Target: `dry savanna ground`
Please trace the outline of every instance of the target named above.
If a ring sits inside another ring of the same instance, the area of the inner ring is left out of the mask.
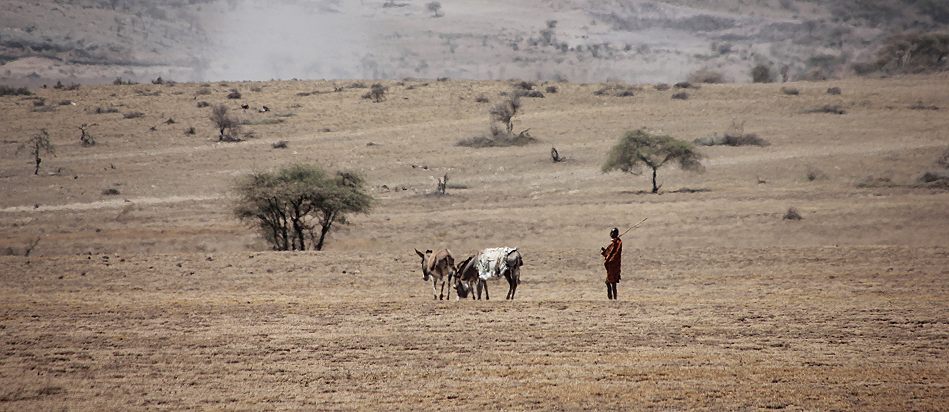
[[[704,85],[682,101],[647,86],[632,97],[593,96],[600,85],[561,84],[543,99],[526,99],[514,129],[528,129],[541,142],[514,148],[464,148],[454,142],[487,131],[489,109],[511,85],[503,82],[389,82],[388,100],[376,104],[359,97],[366,89],[333,90],[334,83],[297,81],[218,84],[84,86],[77,90],[36,90],[51,110],[22,97],[0,97],[0,317],[0,409],[478,409],[949,410],[949,192],[917,183],[949,144],[949,75],[791,84],[800,95],[783,94],[779,85]],[[233,185],[239,175],[293,163],[317,163],[330,170],[357,170],[366,177],[376,201],[372,211],[333,231],[323,252],[269,253],[253,231],[233,218]],[[725,131],[734,119],[772,144],[766,147],[704,147],[705,173],[660,170],[661,195],[648,194],[648,177],[598,171],[608,149],[624,131],[643,127],[688,140]],[[492,301],[433,301],[412,248],[450,247],[458,256],[501,245],[519,247],[526,260],[516,302],[503,301],[504,282],[491,283]],[[606,301],[599,252],[610,227],[631,225],[646,216],[650,220],[625,238],[624,274],[619,301]],[[227,104],[256,136],[239,143],[219,143],[201,101]],[[57,151],[33,177],[31,159],[15,147],[40,128],[47,128]],[[435,176],[450,175],[448,196],[431,196]],[[79,145],[79,126],[87,123],[98,145]],[[823,105],[839,105],[847,114],[806,113]],[[553,145],[568,159],[558,164],[548,158]],[[791,206],[804,217],[797,222],[781,218]],[[242,100],[224,98],[230,88],[240,89]],[[277,140],[287,140],[286,150],[270,147]],[[831,86],[841,87],[841,96],[824,93]]]

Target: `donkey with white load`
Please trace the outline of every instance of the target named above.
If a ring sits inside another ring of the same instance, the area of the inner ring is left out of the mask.
[[[509,290],[505,299],[513,300],[518,285],[520,281],[520,268],[523,264],[522,256],[516,248],[502,247],[485,249],[477,255],[469,257],[460,263],[457,268],[455,288],[459,299],[466,297],[470,294],[473,300],[475,291],[477,291],[477,299],[481,300],[481,292],[483,287],[486,301],[490,299],[486,280],[503,277],[509,282]]]
[[[435,252],[431,250],[426,250],[425,254],[416,249],[414,250],[421,258],[421,262],[423,274],[423,280],[428,281],[430,277],[433,279],[433,295],[434,299],[450,299],[450,288],[446,293],[445,288],[446,282],[451,288],[451,281],[455,271],[455,264],[454,259],[451,253],[448,249],[442,249]],[[439,291],[438,286],[440,282],[441,290]]]

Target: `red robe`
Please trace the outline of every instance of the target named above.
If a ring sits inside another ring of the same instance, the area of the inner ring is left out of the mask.
[[[604,265],[607,272],[606,283],[618,283],[621,278],[622,242],[620,238],[614,238],[609,246],[601,252],[605,259]]]

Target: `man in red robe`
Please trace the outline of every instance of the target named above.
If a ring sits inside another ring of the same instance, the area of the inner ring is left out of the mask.
[[[606,282],[609,300],[613,300],[617,299],[617,284],[621,279],[622,242],[619,236],[619,232],[617,228],[613,228],[610,233],[611,240],[611,244],[605,248],[601,248],[601,253],[605,260],[604,265],[607,271]]]

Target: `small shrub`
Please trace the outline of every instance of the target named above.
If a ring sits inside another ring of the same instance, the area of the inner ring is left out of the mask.
[[[692,142],[697,145],[710,146],[722,145],[731,146],[758,146],[763,147],[771,144],[756,134],[744,132],[744,122],[733,120],[728,130],[721,136],[716,135],[696,139]]]
[[[208,95],[212,94],[212,92],[210,88],[206,87],[202,87],[195,92],[196,95]]]
[[[924,172],[918,179],[918,181],[921,186],[932,188],[949,189],[949,172],[943,171],[937,172]]]
[[[888,177],[881,177],[867,176],[859,181],[856,185],[859,188],[871,188],[890,187],[894,187],[897,185]]]
[[[665,83],[659,83],[654,86],[655,90],[660,91],[665,91],[670,89],[672,87],[671,86]]]
[[[687,100],[689,97],[688,93],[684,92],[677,92],[679,93],[675,93],[670,97],[673,99],[683,100]]]
[[[46,100],[43,98],[37,98],[32,101],[33,107],[42,107],[46,105]]]
[[[356,89],[364,89],[369,87],[365,84],[366,83],[356,81],[358,82],[354,82],[349,85],[349,88]]]
[[[97,107],[94,112],[96,114],[103,114],[118,113],[119,111],[120,110],[114,107]]]
[[[726,82],[723,73],[709,69],[701,69],[690,74],[688,79],[690,83],[698,83],[717,84]]]
[[[221,104],[213,108],[210,118],[213,123],[219,130],[219,141],[227,141],[231,142],[242,140],[237,136],[241,125],[235,118],[229,115],[228,109],[225,105]]]
[[[555,94],[559,92],[559,90],[557,86],[555,85],[550,85],[546,87],[545,90],[548,94]]]
[[[192,136],[196,134],[196,131],[194,127],[188,127],[184,132],[185,135]]]
[[[4,85],[0,85],[0,96],[29,96],[33,93],[28,89],[24,87],[16,88]]]
[[[141,112],[134,111],[132,112],[128,112],[123,114],[123,118],[125,119],[129,119],[140,118],[145,116],[145,114]]]
[[[198,101],[196,105],[199,108],[205,108],[210,106],[210,103],[206,101]]]
[[[253,92],[257,93],[262,92],[263,88],[259,86],[255,86],[250,88],[251,92]]]
[[[791,95],[796,96],[800,94],[800,93],[799,89],[791,87],[781,87],[781,92],[786,95]]]
[[[829,95],[841,95],[842,91],[841,88],[837,87],[831,87],[827,89],[826,93]]]
[[[120,193],[119,189],[113,188],[109,188],[102,191],[102,195],[111,196],[119,195]]]
[[[123,80],[120,76],[113,81],[114,86],[115,85],[133,85],[137,84],[137,83],[131,80]]]
[[[827,176],[824,172],[819,169],[813,167],[809,167],[806,173],[807,180],[812,182],[818,180],[823,180],[827,178]]]
[[[841,115],[846,114],[846,110],[841,107],[842,106],[836,105],[824,105],[822,106],[806,110],[805,113],[823,113],[836,114]]]
[[[242,96],[240,92],[236,89],[231,89],[229,94],[226,97],[229,99],[241,99]]]
[[[240,121],[240,125],[271,125],[284,123],[286,119],[280,118],[265,118],[261,119],[254,120],[248,119],[244,119]]]
[[[758,64],[752,68],[751,72],[751,76],[754,83],[772,83],[775,81],[775,77],[770,67],[766,65],[762,64]]]
[[[792,207],[790,207],[784,215],[783,218],[785,220],[792,220],[796,221],[798,220],[802,220],[803,218],[796,208]]]
[[[58,102],[58,105],[63,106],[73,105],[75,103],[71,100],[66,99]]]
[[[478,103],[489,103],[490,101],[490,99],[484,95],[482,94],[473,99]]]
[[[279,140],[281,141],[273,142],[272,145],[271,145],[273,149],[284,149],[288,148],[288,141],[284,140]]]
[[[689,82],[679,82],[674,84],[675,89],[681,89],[698,88],[698,87]]]

